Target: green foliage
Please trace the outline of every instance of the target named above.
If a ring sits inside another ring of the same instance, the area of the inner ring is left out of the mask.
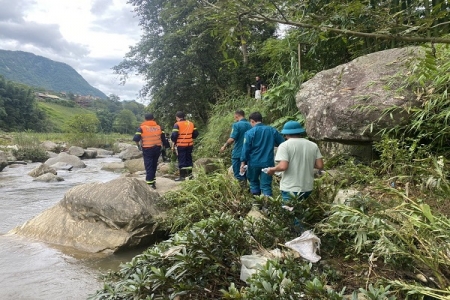
[[[319,229],[328,235],[337,237],[340,241],[353,240],[353,245],[347,250],[365,254],[370,253],[372,258],[382,258],[391,265],[404,268],[408,266],[426,274],[433,274],[440,286],[449,286],[449,281],[446,275],[450,269],[450,261],[442,247],[450,241],[449,229],[450,221],[446,216],[432,214],[429,205],[415,202],[399,191],[391,188],[385,196],[387,203],[392,202],[400,205],[381,205],[372,200],[372,205],[356,207],[352,205],[336,205],[332,207],[330,217],[320,224]],[[407,202],[400,202],[403,198]]]
[[[115,119],[113,126],[116,131],[125,134],[129,134],[134,133],[137,127],[138,127],[138,123],[136,117],[133,113],[133,112],[127,109],[123,109],[123,110],[119,112]]]
[[[19,133],[15,135],[13,141],[18,147],[17,151],[15,148],[12,152],[18,161],[19,160],[37,162],[45,162],[48,158],[47,152],[40,145],[39,140],[35,134],[28,132],[25,133]]]
[[[170,208],[164,220],[164,222],[169,229],[173,231],[177,231],[181,229],[188,228],[194,223],[206,219],[217,211],[230,213],[238,217],[243,216],[251,208],[251,203],[245,193],[242,193],[241,187],[237,180],[230,180],[222,166],[222,172],[209,176],[203,173],[198,174],[199,177],[195,180],[190,180],[183,183],[183,187],[181,191],[169,192],[165,195],[165,202],[164,207]]]
[[[223,290],[224,299],[256,299],[267,300],[272,299],[291,300],[295,299],[326,300],[339,300],[343,299],[344,290],[339,293],[335,292],[332,288],[324,286],[327,281],[326,275],[318,276],[317,270],[313,270],[312,265],[305,262],[300,262],[290,257],[282,261],[269,260],[265,266],[256,274],[249,279],[249,285],[240,291],[236,290],[233,283],[227,291]]]
[[[99,120],[99,126],[98,131],[101,132],[105,133],[109,133],[113,131],[113,126],[115,117],[113,113],[112,113],[107,110],[98,110],[100,111],[96,111],[96,115]]]
[[[71,145],[77,145],[84,148],[89,147],[95,147],[98,143],[98,137],[96,133],[98,129],[99,121],[95,114],[91,113],[85,114],[79,114],[75,115],[69,119],[65,125],[65,127],[67,134],[67,139]]]
[[[26,52],[18,51],[14,51],[0,50],[0,74],[13,81],[19,82],[30,86],[43,88],[47,90],[62,92],[69,92],[84,95],[90,95],[102,98],[106,98],[105,94],[93,87],[79,74],[71,67],[64,63],[53,61],[49,59]]]
[[[49,158],[47,153],[44,149],[36,147],[34,148],[21,148],[17,150],[14,149],[12,152],[15,158],[20,161],[42,162],[44,162]]]
[[[388,296],[393,293],[390,290],[389,292],[390,286],[385,287],[381,285],[377,287],[374,287],[371,283],[368,288],[368,290],[361,288],[358,290],[367,298],[365,299],[375,300],[379,300],[383,299],[384,300],[395,300],[398,299],[394,296]],[[357,300],[358,298],[357,292],[355,291],[352,298],[353,300]]]
[[[404,138],[399,140],[395,139],[390,139],[385,136],[382,140],[374,145],[375,149],[380,152],[380,159],[373,164],[377,169],[380,176],[386,176],[390,183],[394,185],[403,184],[407,184],[419,185],[426,189],[432,188],[436,190],[436,194],[443,193],[444,195],[450,193],[450,183],[447,177],[449,170],[448,166],[444,157],[440,156],[437,157],[431,153],[428,145],[420,144],[420,139],[412,139]]]
[[[87,135],[97,133],[99,121],[95,114],[89,113],[85,114],[79,114],[75,115],[68,120],[66,124],[66,132],[74,134],[85,134]]]
[[[0,129],[7,131],[32,130],[37,131],[46,131],[48,126],[46,113],[37,107],[33,92],[28,88],[5,80],[3,76],[0,75]]]
[[[199,137],[201,146],[197,147],[196,154],[202,157],[216,157],[219,153],[220,146],[228,139],[231,131],[231,126],[234,121],[233,118],[235,110],[243,110],[246,114],[247,120],[249,114],[255,111],[260,111],[265,107],[263,103],[254,99],[243,96],[238,93],[234,93],[227,95],[222,101],[214,107],[212,111],[206,127]]]
[[[69,106],[63,106],[58,103],[48,102],[37,102],[38,107],[43,111],[44,111],[48,118],[49,126],[49,131],[54,132],[63,132],[65,124],[69,119],[75,115],[82,114],[90,113],[90,111],[84,108],[77,106],[73,107]]]
[[[264,96],[263,100],[265,101],[265,110],[270,117],[270,121],[274,127],[281,128],[284,123],[290,120],[296,120],[304,124],[304,118],[300,114],[296,105],[296,95],[300,88],[300,86],[311,74],[301,72],[298,67],[297,61],[291,52],[291,62],[290,67],[286,70],[281,69],[274,76],[275,83],[273,85]]]
[[[225,288],[225,283],[239,280],[239,256],[250,250],[248,240],[243,227],[243,221],[226,214],[215,213],[208,218],[197,223],[190,228],[174,234],[170,239],[150,248],[134,258],[128,263],[123,264],[119,272],[108,274],[112,281],[89,299],[172,299],[178,295],[195,299],[206,299],[217,298],[220,294],[220,289]]]
[[[447,46],[438,46],[435,48],[429,49],[425,49],[426,54],[424,59],[419,60],[412,67],[412,74],[408,78],[406,84],[411,89],[416,92],[419,105],[409,109],[410,121],[407,125],[399,125],[388,132],[394,133],[399,137],[412,137],[425,144],[433,151],[440,153],[444,153],[449,151],[450,129],[450,99],[448,95],[448,83],[450,79],[450,52]]]

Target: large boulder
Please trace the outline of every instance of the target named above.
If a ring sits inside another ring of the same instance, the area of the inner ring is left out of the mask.
[[[85,152],[84,153],[82,157],[82,158],[87,159],[93,159],[97,157],[97,151],[92,149],[87,149],[83,151]]]
[[[44,174],[49,173],[56,175],[57,175],[57,171],[53,168],[45,164],[40,164],[40,165],[29,172],[28,175],[36,178]]]
[[[104,157],[111,156],[115,153],[112,151],[100,148],[88,148],[85,150],[95,150],[97,153],[97,157]]]
[[[143,156],[142,151],[141,151],[135,146],[129,146],[128,148],[121,152],[120,152],[118,156],[124,161],[133,159],[142,158]]]
[[[5,152],[0,150],[0,171],[2,171],[8,164],[7,156]]]
[[[409,62],[423,55],[419,47],[407,47],[387,50],[374,53],[360,57],[348,63],[317,73],[313,78],[302,84],[301,88],[296,97],[297,106],[306,119],[306,129],[308,136],[317,141],[334,141],[345,143],[371,142],[379,138],[375,135],[380,129],[389,128],[407,120],[408,116],[405,112],[399,109],[392,112],[392,117],[388,114],[380,119],[383,111],[388,108],[395,107],[404,108],[418,105],[415,94],[411,90],[399,88],[410,71]]]
[[[50,166],[59,162],[65,163],[71,165],[75,168],[85,168],[86,166],[84,162],[77,156],[68,154],[64,152],[60,152],[56,157],[50,158],[45,162],[45,164]]]
[[[200,158],[194,162],[194,166],[196,171],[200,169],[203,169],[206,174],[210,174],[216,172],[214,171],[220,170],[220,161],[219,159],[209,158]]]
[[[171,170],[171,166],[170,163],[164,162],[163,163],[159,163],[157,167],[157,173],[160,175],[164,175],[169,174]]]
[[[50,166],[50,167],[56,170],[58,170],[71,171],[73,168],[73,166],[69,164],[61,162],[59,162],[57,163]]]
[[[160,211],[155,207],[160,198],[159,194],[148,187],[144,181],[139,179],[122,177],[106,183],[91,183],[77,186],[69,190],[58,204],[20,226],[9,232],[13,234],[17,234],[47,242],[71,247],[90,252],[111,252],[153,241],[159,237],[155,217],[160,215]]]
[[[145,169],[144,162],[142,158],[138,158],[140,159],[134,159],[126,160],[124,163],[125,168],[131,173],[135,173],[141,171],[145,171]]]
[[[130,147],[131,147],[135,146],[127,143],[123,143],[119,142],[114,144],[114,148],[117,148],[119,153],[120,152],[121,152],[129,148]]]
[[[47,157],[52,158],[56,157],[59,155],[57,153],[50,151],[46,151],[47,155]]]
[[[68,149],[68,153],[71,155],[76,155],[74,156],[82,157],[84,155],[85,151],[82,147],[76,146],[72,146]]]
[[[59,145],[51,141],[45,141],[41,143],[41,146],[44,150],[49,151],[53,151],[58,150]]]
[[[64,179],[63,178],[56,175],[52,173],[45,173],[33,179],[33,181],[48,182],[55,182],[64,181]]]
[[[103,170],[117,172],[121,172],[125,169],[125,165],[124,162],[107,162],[109,163],[104,163],[101,168]]]

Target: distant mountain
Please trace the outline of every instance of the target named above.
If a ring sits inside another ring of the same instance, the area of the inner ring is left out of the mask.
[[[54,61],[44,57],[35,55],[29,52],[0,50],[0,74],[9,80],[22,83],[31,86],[53,91],[77,94],[85,96],[89,95],[104,98],[108,98],[105,94],[99,90],[93,87],[78,73],[71,67],[64,63]]]

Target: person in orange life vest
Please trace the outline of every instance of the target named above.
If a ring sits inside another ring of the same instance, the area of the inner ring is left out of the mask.
[[[165,134],[161,128],[154,120],[153,114],[150,113],[145,115],[145,120],[140,126],[137,130],[133,138],[133,140],[141,151],[142,149],[143,155],[144,163],[146,171],[146,183],[156,190],[156,181],[155,177],[158,159],[161,153],[161,147],[165,138]]]
[[[198,132],[193,123],[185,119],[185,113],[179,110],[176,114],[176,121],[177,121],[174,125],[173,130],[171,135],[171,139],[177,148],[179,169],[180,175],[175,181],[181,181],[192,174],[193,161],[192,163],[193,140],[198,137]]]

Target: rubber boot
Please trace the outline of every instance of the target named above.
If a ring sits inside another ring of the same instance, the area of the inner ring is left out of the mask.
[[[192,169],[187,169],[186,168],[185,173],[186,178],[191,179],[193,178],[192,173]]]
[[[179,177],[173,180],[176,181],[184,181],[185,179],[186,174],[186,170],[184,169],[180,169],[179,172]]]

